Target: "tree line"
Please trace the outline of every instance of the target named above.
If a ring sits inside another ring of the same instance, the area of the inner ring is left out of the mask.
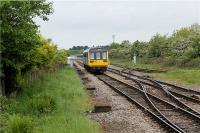
[[[73,46],[73,47],[68,50],[85,50],[89,48],[88,46]]]
[[[132,60],[133,54],[136,54],[139,58],[140,62],[145,63],[160,63],[166,65],[172,66],[187,67],[200,67],[200,24],[196,23],[192,25],[191,26],[182,28],[175,31],[170,35],[165,35],[157,34],[153,36],[150,40],[146,42],[142,41],[138,41],[132,42],[125,40],[120,43],[113,43],[109,45],[110,53],[110,57],[112,58],[116,58],[127,59]]]
[[[1,80],[4,79],[5,83],[5,93],[8,94],[14,90],[18,90],[22,87],[22,83],[24,77],[23,75],[29,72],[33,71],[37,69],[44,69],[47,71],[53,71],[58,64],[62,64],[66,62],[67,51],[63,49],[59,50],[55,44],[51,42],[51,39],[46,39],[41,35],[40,35],[38,28],[40,27],[35,23],[34,18],[39,18],[45,21],[48,21],[48,15],[53,13],[52,3],[44,0],[40,1],[1,1],[0,5],[1,37],[0,54],[1,52],[1,67],[0,72]]]

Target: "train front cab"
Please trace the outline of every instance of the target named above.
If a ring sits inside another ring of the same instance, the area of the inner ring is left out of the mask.
[[[109,66],[108,51],[105,49],[90,49],[84,53],[84,57],[85,59],[84,63],[86,68],[87,69],[93,72],[98,72],[102,73],[106,71],[107,69],[108,64]]]

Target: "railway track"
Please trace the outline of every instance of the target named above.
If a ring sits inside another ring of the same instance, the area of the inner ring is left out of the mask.
[[[125,96],[128,100],[135,103],[142,108],[159,120],[162,124],[168,127],[167,129],[171,132],[173,131],[176,132],[185,133],[187,132],[196,133],[200,131],[200,119],[190,112],[165,100],[162,99],[150,93],[146,90],[141,83],[136,81],[138,85],[138,87],[132,86],[126,83],[106,74],[102,75],[97,75],[97,77],[105,83],[116,91],[120,93]]]
[[[177,105],[178,106],[179,106],[194,114],[198,117],[200,118],[200,103],[198,99],[194,99],[189,97],[185,95],[182,95],[178,93],[174,95],[171,91],[167,90],[169,89],[167,88],[156,81],[152,79],[144,80],[139,79],[127,73],[120,72],[116,71],[113,71],[113,68],[112,70],[108,70],[108,71],[116,74],[120,74],[122,76],[131,80],[141,82],[139,83],[143,84],[144,88],[146,88],[149,93],[159,96],[160,98]],[[177,96],[174,96],[178,94],[178,98]]]
[[[109,67],[108,70],[109,71],[110,71],[124,75],[140,80],[140,82],[153,86],[158,86],[162,85],[161,86],[170,92],[174,95],[178,97],[192,102],[199,103],[200,103],[200,92],[198,91],[192,90],[182,87],[178,86],[168,83],[154,79],[153,79],[146,77],[133,74],[131,70],[124,70],[122,67],[121,70]],[[160,85],[158,85],[159,83]],[[156,85],[155,84],[156,82]]]
[[[195,96],[196,94],[200,95],[200,91],[196,91],[196,90],[189,89],[179,86],[173,84],[158,80],[154,79],[156,81],[161,84],[165,85],[169,87],[171,87],[170,91],[181,92],[184,96],[184,94],[188,96],[193,97],[195,98],[194,94]],[[109,69],[111,69],[123,72],[123,73],[127,73],[133,76],[140,78],[141,79],[148,80],[151,78],[146,77],[133,74],[132,72],[137,71],[137,69],[129,68],[124,68],[123,66],[119,65],[110,65]],[[118,67],[120,69],[112,68],[114,67]]]
[[[136,80],[145,85],[143,86],[146,87],[148,92],[149,91],[155,93],[157,93],[157,95],[170,102],[175,103],[185,109],[191,112],[200,117],[200,96],[200,92],[192,90],[188,90],[188,89],[163,82],[158,82],[157,80],[132,74],[130,71],[124,71],[124,69],[123,69],[120,71],[116,69],[108,67],[108,71],[115,73],[135,81]],[[79,61],[77,62],[81,65],[83,65],[81,61]],[[119,67],[118,65],[117,67]]]
[[[167,86],[167,84],[163,84],[155,80],[148,78],[144,77],[136,76],[129,71],[117,70],[118,69],[109,68],[108,71],[126,78],[135,82],[134,86],[113,77],[108,74],[100,75],[96,75],[99,79],[119,93],[126,97],[130,101],[137,105],[156,118],[160,122],[162,126],[167,128],[170,132],[174,132],[185,133],[187,132],[196,133],[200,132],[200,113],[192,108],[185,103],[189,103],[189,105],[199,106],[200,108],[200,103],[198,98],[192,97],[192,95],[200,94],[195,91],[191,91],[184,88],[179,88],[175,90],[171,88],[177,86]],[[179,93],[182,89],[184,93]],[[78,63],[82,66],[81,62]]]

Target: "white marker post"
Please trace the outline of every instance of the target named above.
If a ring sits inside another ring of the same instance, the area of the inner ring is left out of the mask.
[[[73,56],[69,56],[67,62],[68,65],[70,65],[70,67],[73,67],[73,62],[75,58]]]
[[[136,64],[136,54],[134,53],[133,59],[133,63]]]

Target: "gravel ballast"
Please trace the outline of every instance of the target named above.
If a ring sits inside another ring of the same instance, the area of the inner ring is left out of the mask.
[[[91,96],[92,98],[99,97],[104,97],[108,99],[109,99],[111,106],[112,110],[108,112],[98,113],[89,113],[88,116],[92,119],[100,123],[104,131],[104,132],[109,133],[161,133],[165,132],[160,126],[159,124],[152,119],[140,109],[135,105],[131,103],[125,98],[117,93],[109,87],[106,85],[96,77],[93,75],[88,73],[84,75],[86,78],[87,76],[90,82],[86,83],[89,85],[95,86],[96,89],[91,91],[93,91]]]

